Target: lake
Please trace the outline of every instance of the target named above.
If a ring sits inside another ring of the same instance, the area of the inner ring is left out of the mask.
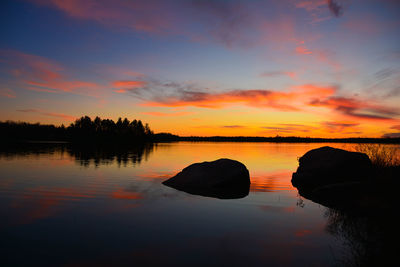
[[[256,143],[239,143],[177,142],[145,145],[126,149],[99,149],[74,147],[66,144],[32,144],[28,146],[3,149],[0,153],[0,240],[1,261],[7,266],[42,265],[85,266],[89,265],[184,266],[324,266],[340,265],[353,259],[348,239],[337,230],[337,218],[329,209],[300,197],[296,189],[291,184],[291,175],[298,166],[298,158],[311,149],[327,145],[340,148],[350,148],[350,144]],[[244,163],[250,172],[251,184],[249,196],[242,198],[225,200],[188,194],[165,186],[160,183],[192,163],[215,160],[219,158],[230,158]]]

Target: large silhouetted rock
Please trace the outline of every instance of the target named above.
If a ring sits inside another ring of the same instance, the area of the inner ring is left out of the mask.
[[[292,176],[292,183],[299,191],[300,195],[310,199],[315,200],[320,203],[334,202],[359,193],[369,179],[372,166],[371,162],[367,155],[363,153],[347,151],[326,146],[316,149],[310,150],[299,159],[299,166],[296,172]]]
[[[163,182],[164,185],[192,194],[226,199],[231,198],[241,198],[247,196],[249,192],[250,183],[249,172],[245,166],[245,165],[237,161],[228,159],[220,159],[215,161],[198,163],[193,164],[185,168],[175,176]]]

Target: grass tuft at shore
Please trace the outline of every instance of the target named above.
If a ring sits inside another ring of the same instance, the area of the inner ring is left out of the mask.
[[[398,145],[393,145],[371,144],[357,144],[355,147],[355,151],[367,154],[373,164],[378,167],[396,167],[400,166],[400,149]]]

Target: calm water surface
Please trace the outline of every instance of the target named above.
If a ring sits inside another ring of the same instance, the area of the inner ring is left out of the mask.
[[[120,151],[112,150],[86,150],[64,146],[48,146],[44,148],[12,149],[0,152],[0,239],[1,261],[7,265],[112,265],[121,264],[141,266],[151,265],[170,266],[182,265],[213,266],[325,266],[339,265],[346,256],[346,249],[340,236],[332,234],[328,229],[332,227],[327,208],[301,198],[291,184],[291,173],[295,171],[298,164],[297,159],[307,151],[327,144],[224,143],[201,143],[180,142],[154,145]],[[249,196],[241,199],[225,200],[192,195],[164,186],[160,183],[175,174],[188,165],[197,162],[214,160],[220,158],[229,158],[241,161],[250,171],[251,185]],[[328,144],[340,148],[352,146],[341,144]]]

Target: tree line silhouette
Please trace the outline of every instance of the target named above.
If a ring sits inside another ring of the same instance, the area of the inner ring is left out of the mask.
[[[130,121],[126,118],[123,119],[119,118],[116,123],[110,119],[103,119],[96,117],[93,121],[89,116],[84,116],[71,123],[67,128],[63,125],[59,126],[51,125],[45,125],[38,123],[16,122],[12,121],[0,122],[0,135],[3,140],[8,140],[53,141],[94,142],[92,141],[111,142],[140,142],[152,139],[154,134],[147,123],[143,124],[141,120],[136,120]]]
[[[18,122],[10,121],[0,122],[0,142],[25,141],[61,141],[77,143],[93,143],[97,142],[110,143],[119,143],[123,144],[132,143],[155,142],[168,142],[181,141],[200,142],[204,141],[211,142],[263,142],[286,143],[318,143],[329,142],[352,143],[385,143],[400,144],[400,138],[323,138],[301,137],[292,136],[286,137],[279,136],[271,137],[225,136],[212,136],[208,137],[198,136],[180,136],[169,133],[154,133],[146,122],[145,124],[140,120],[136,120],[130,121],[126,118],[119,118],[116,123],[110,119],[103,119],[97,117],[93,120],[88,116],[83,116],[66,127],[63,125],[59,126],[36,123]]]

